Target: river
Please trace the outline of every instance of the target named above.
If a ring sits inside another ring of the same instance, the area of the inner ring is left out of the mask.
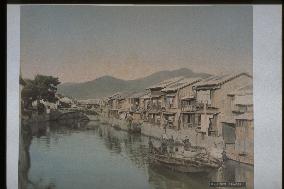
[[[209,188],[209,181],[237,181],[246,182],[247,188],[253,188],[253,166],[246,165],[231,161],[227,161],[224,167],[207,174],[188,174],[176,172],[160,167],[154,167],[149,165],[147,160],[148,138],[144,136],[131,135],[126,132],[117,130],[109,126],[93,121],[79,128],[74,128],[67,126],[60,126],[55,123],[50,122],[41,128],[32,131],[32,137],[30,142],[28,151],[29,167],[26,172],[29,183],[26,188],[31,189],[108,189],[112,188],[119,189],[133,188],[138,189],[204,189]],[[30,127],[39,127],[32,125]]]

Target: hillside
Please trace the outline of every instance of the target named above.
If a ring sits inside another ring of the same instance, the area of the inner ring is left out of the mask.
[[[123,80],[119,79],[109,76],[104,76],[91,81],[86,82],[82,83],[64,83],[58,86],[58,93],[70,96],[79,99],[85,99],[98,98],[111,95],[112,94],[119,91],[141,91],[150,86],[161,81],[174,77],[180,76],[191,77],[206,77],[211,75],[204,73],[196,73],[189,69],[185,68],[180,69],[171,71],[163,71],[157,72],[146,77],[134,80]]]

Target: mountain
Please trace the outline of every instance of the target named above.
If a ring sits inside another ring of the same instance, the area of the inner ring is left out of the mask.
[[[207,77],[211,75],[204,73],[196,73],[189,69],[185,68],[180,69],[171,71],[163,71],[157,72],[146,77],[133,80],[125,80],[119,79],[109,76],[104,76],[91,81],[86,82],[82,83],[63,83],[58,86],[58,93],[69,96],[79,99],[85,99],[98,98],[108,96],[116,92],[123,91],[141,91],[150,86],[157,83],[170,78],[179,76],[192,77]]]

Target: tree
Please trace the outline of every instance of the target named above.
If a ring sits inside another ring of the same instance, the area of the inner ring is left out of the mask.
[[[55,77],[51,76],[40,75],[36,75],[33,81],[29,79],[25,80],[26,84],[23,89],[21,93],[21,96],[24,101],[29,105],[35,100],[42,99],[49,102],[54,102],[58,99],[55,96],[56,91],[57,93],[57,85],[60,84],[59,79]]]

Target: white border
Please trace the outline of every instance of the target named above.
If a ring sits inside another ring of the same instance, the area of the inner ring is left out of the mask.
[[[278,5],[258,5],[253,7],[253,53],[254,99],[254,124],[255,128],[254,133],[254,149],[255,164],[254,170],[255,188],[260,189],[265,188],[278,189],[282,188],[281,167],[282,169],[282,135],[282,87],[281,44],[282,38],[281,29],[282,7]]]
[[[266,188],[280,189],[282,183],[281,172],[282,162],[282,146],[281,142],[282,138],[282,94],[281,51],[281,31],[282,5],[255,5],[253,8],[253,33],[254,89],[255,133],[255,166],[254,168],[255,188],[259,189]],[[19,117],[19,73],[20,51],[20,5],[8,5],[7,8],[7,189],[18,189],[18,179]],[[130,4],[124,6],[139,6]],[[97,5],[100,6],[111,6],[109,5]],[[165,6],[173,6],[171,5],[162,5]],[[174,5],[177,6],[185,6],[183,5]],[[198,6],[196,5],[188,5],[191,6]]]
[[[7,160],[7,189],[18,189],[18,165],[19,143],[19,83],[19,79],[20,45],[20,5],[7,5],[7,152],[6,156]]]

